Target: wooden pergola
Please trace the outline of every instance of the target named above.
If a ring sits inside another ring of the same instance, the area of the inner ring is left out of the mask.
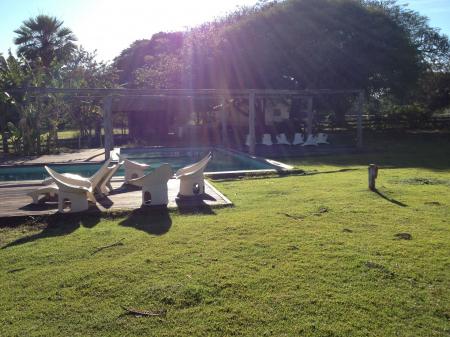
[[[248,98],[249,106],[248,124],[249,144],[249,154],[255,154],[256,137],[255,136],[255,101],[260,98],[269,97],[300,97],[307,100],[307,124],[306,131],[308,135],[312,134],[314,113],[313,108],[313,98],[322,95],[351,95],[357,97],[357,124],[356,147],[361,148],[363,144],[362,129],[362,122],[364,98],[364,91],[361,89],[344,89],[340,90],[330,89],[304,90],[249,89],[236,90],[230,89],[119,89],[87,88],[79,89],[57,88],[30,87],[11,90],[9,92],[19,92],[37,95],[59,94],[76,98],[99,97],[103,98],[103,117],[105,158],[108,159],[114,146],[113,134],[112,111],[113,99],[123,97],[151,97],[178,98],[183,97],[212,98],[219,99],[222,103],[222,109],[225,109],[225,100],[232,98]],[[221,122],[222,140],[223,144],[227,144],[227,118],[226,113],[221,113]]]

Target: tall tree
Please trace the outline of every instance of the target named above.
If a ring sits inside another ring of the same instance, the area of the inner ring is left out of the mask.
[[[412,44],[413,44],[419,53],[423,70],[440,71],[449,71],[450,59],[450,42],[447,35],[441,34],[440,29],[429,26],[429,18],[409,8],[407,4],[398,4],[397,0],[365,0],[364,3],[369,8],[377,8],[381,9],[395,21],[400,26],[406,31]]]
[[[69,28],[63,26],[63,22],[54,17],[46,15],[39,15],[36,17],[25,20],[20,28],[14,31],[17,35],[13,42],[18,46],[17,53],[33,63],[48,68],[53,61],[62,62],[67,61],[70,57],[72,53],[76,48],[75,41],[77,41],[76,37]]]

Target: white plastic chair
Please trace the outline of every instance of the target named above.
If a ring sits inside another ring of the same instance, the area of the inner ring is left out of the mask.
[[[147,164],[140,163],[126,159],[119,155],[119,159],[124,162],[125,174],[125,183],[129,183],[130,180],[135,179],[141,177],[145,175],[145,170],[149,168],[151,166]]]
[[[303,134],[299,133],[295,133],[293,143],[291,144],[296,145],[300,145],[304,143],[305,142],[304,139]]]
[[[51,197],[55,196],[58,192],[58,186],[52,181],[52,183],[43,187],[40,187],[27,193],[27,195],[31,197],[33,201],[32,203],[34,204],[38,204],[39,202],[39,196],[42,195],[47,195]]]
[[[172,167],[168,164],[163,164],[150,173],[139,178],[130,180],[129,183],[135,186],[142,187],[142,205],[148,206],[167,205],[168,203],[168,189],[167,182],[173,175]]]
[[[246,136],[245,144],[248,148],[250,145],[250,136],[248,133]],[[255,139],[255,145],[259,143],[256,141],[256,137]]]
[[[99,188],[100,183],[106,176],[110,171],[108,167],[112,159],[107,159],[104,163],[92,176],[88,178],[75,174],[70,173],[66,173],[60,174],[62,180],[68,183],[77,185],[81,184],[83,186],[91,186],[94,191],[101,192]],[[54,182],[52,177],[50,177],[41,182],[45,185],[52,185]]]
[[[287,139],[286,135],[283,133],[279,134],[276,137],[277,144],[282,145],[291,145],[291,144]]]
[[[271,135],[269,134],[263,134],[262,143],[264,145],[268,146],[272,146],[273,144],[271,137]]]
[[[67,200],[71,203],[69,212],[79,212],[84,211],[88,209],[88,201],[92,197],[93,199],[93,191],[92,186],[87,186],[71,184],[67,182],[67,177],[66,177],[59,173],[46,166],[45,168],[55,183],[57,187],[58,199],[58,208],[59,212],[64,213],[64,205]]]
[[[117,171],[123,164],[123,162],[120,162],[108,168],[109,172],[108,173],[100,183],[98,190],[103,195],[108,195],[113,189],[111,184],[111,180]]]
[[[175,173],[175,178],[180,179],[180,187],[179,196],[195,196],[200,195],[205,193],[204,180],[204,171],[207,165],[212,158],[212,154],[210,153],[198,162],[180,169]]]
[[[317,137],[316,138],[317,144],[329,144],[328,139],[328,135],[324,133],[318,133]]]
[[[306,141],[301,145],[304,146],[316,146],[318,145],[316,137],[314,135],[310,134],[309,136],[308,134]]]

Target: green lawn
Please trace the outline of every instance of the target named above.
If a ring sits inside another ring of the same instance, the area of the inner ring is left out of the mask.
[[[380,141],[374,143],[380,152],[364,155],[321,157],[307,160],[289,159],[291,163],[311,171],[311,175],[212,182],[236,204],[234,208],[202,209],[198,213],[170,212],[155,214],[138,212],[101,219],[97,216],[67,218],[63,220],[50,219],[47,224],[23,224],[17,227],[0,227],[0,336],[369,336],[450,336],[450,146],[447,138],[404,143]],[[370,161],[382,165],[378,180],[379,194],[367,190],[367,165]],[[125,314],[120,305],[155,311],[167,310],[166,317],[137,317]],[[412,240],[397,239],[398,232],[411,234]],[[95,253],[96,248],[118,242],[118,244]]]

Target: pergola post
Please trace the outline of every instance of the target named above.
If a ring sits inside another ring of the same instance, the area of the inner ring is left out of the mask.
[[[308,136],[312,135],[313,131],[313,119],[314,115],[313,108],[313,98],[312,96],[308,96],[307,99],[307,119],[306,132],[307,136]]]
[[[221,100],[221,105],[222,107],[220,112],[221,116],[222,136],[222,144],[224,147],[228,146],[228,136],[227,117],[225,105],[226,101],[224,97],[222,97]]]
[[[360,148],[359,149],[363,147],[363,129],[362,120],[363,114],[364,96],[364,92],[361,90],[358,95],[357,104],[357,148]]]
[[[256,135],[255,134],[255,92],[251,91],[249,95],[249,153],[253,155],[255,154]]]
[[[114,143],[113,140],[113,135],[112,112],[112,104],[113,98],[110,94],[104,98],[103,105],[103,118],[104,138],[105,160],[110,159],[110,151],[113,150]]]

